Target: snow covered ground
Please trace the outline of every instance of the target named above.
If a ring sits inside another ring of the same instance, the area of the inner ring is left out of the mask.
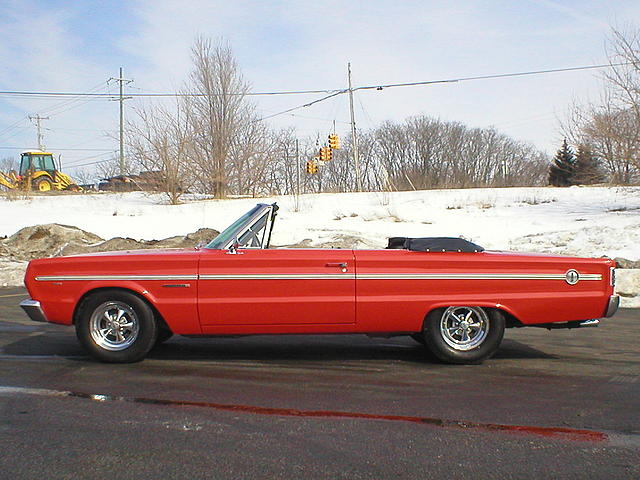
[[[362,248],[384,247],[390,236],[463,236],[489,249],[544,252],[584,256],[620,257],[633,261],[640,261],[640,187],[584,187],[556,188],[535,188],[476,189],[381,193],[308,194],[296,199],[292,197],[218,200],[186,198],[187,203],[176,206],[164,205],[163,197],[140,192],[75,195],[36,195],[27,199],[11,200],[0,196],[0,235],[11,235],[21,228],[38,224],[57,223],[79,227],[107,239],[117,236],[149,240],[185,234],[206,226],[220,231],[257,202],[278,202],[281,208],[272,241],[276,245],[301,244],[311,246],[327,245]],[[640,296],[640,276],[637,271],[619,271],[622,286]],[[20,274],[6,264],[0,265],[0,282],[13,284]],[[640,305],[639,297],[625,299],[625,305]]]

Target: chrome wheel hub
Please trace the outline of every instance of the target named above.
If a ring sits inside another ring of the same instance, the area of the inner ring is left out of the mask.
[[[138,336],[139,332],[139,321],[137,316],[133,309],[128,305],[124,303],[116,301],[111,301],[102,304],[95,309],[89,321],[89,325],[91,337],[98,346],[106,350],[113,351],[118,351],[126,349],[134,343]]]
[[[463,351],[467,351],[477,347],[483,343],[487,336],[489,329],[489,319],[484,310],[478,307],[457,306],[447,308],[443,314],[440,321],[440,332],[444,341],[451,347],[456,350]]]

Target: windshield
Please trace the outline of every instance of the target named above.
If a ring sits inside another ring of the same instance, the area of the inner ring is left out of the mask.
[[[212,241],[205,248],[216,249],[224,249],[230,242],[234,240],[240,228],[245,224],[262,209],[264,208],[264,205],[257,205],[240,217],[222,232]]]

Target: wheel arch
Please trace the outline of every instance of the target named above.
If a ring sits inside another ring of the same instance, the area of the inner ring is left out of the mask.
[[[424,314],[422,325],[423,328],[429,314],[435,310],[446,308],[453,306],[472,306],[499,311],[505,318],[506,328],[523,327],[524,325],[510,308],[500,303],[480,302],[469,301],[467,302],[444,302],[432,305],[430,309]]]
[[[74,325],[87,300],[94,294],[108,291],[125,292],[133,295],[145,302],[151,309],[158,326],[172,332],[171,329],[155,305],[146,297],[142,293],[130,288],[122,287],[106,286],[104,287],[99,287],[93,288],[84,292],[75,305],[72,318],[72,324]]]

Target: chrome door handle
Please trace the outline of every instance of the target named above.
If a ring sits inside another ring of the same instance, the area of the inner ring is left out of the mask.
[[[339,263],[327,263],[326,266],[329,267],[339,267],[343,273],[347,272],[347,263],[345,262],[341,262]]]

